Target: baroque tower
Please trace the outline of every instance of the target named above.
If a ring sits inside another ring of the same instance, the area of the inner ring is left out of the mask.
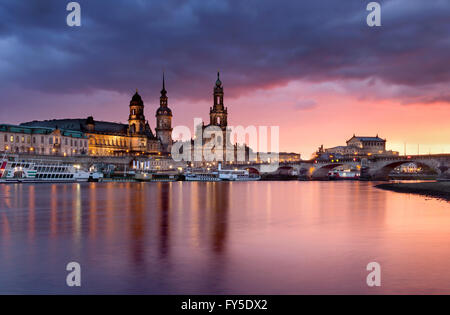
[[[160,102],[160,106],[156,113],[157,126],[156,127],[156,138],[160,141],[161,145],[161,151],[166,154],[170,154],[172,146],[172,112],[168,105],[168,101],[167,92],[165,88],[165,78],[163,73],[163,86],[161,91]]]
[[[220,79],[220,73],[218,72],[217,76],[217,80],[214,89],[214,104],[212,108],[210,108],[210,125],[218,126],[225,131],[227,126],[227,109],[224,105],[224,95],[222,83]]]
[[[136,89],[136,92],[132,98],[130,102],[130,113],[128,123],[129,121],[129,133],[133,135],[136,134],[144,134],[145,130],[146,124],[144,113],[144,104],[141,97]]]

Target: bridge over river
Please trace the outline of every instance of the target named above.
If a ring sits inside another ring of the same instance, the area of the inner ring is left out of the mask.
[[[261,173],[270,173],[285,172],[290,170],[294,170],[301,176],[311,179],[326,179],[329,171],[339,166],[348,166],[352,168],[361,170],[361,179],[370,180],[387,180],[390,173],[397,167],[406,163],[414,163],[424,169],[435,171],[439,178],[446,178],[450,179],[450,154],[440,154],[438,155],[419,155],[397,156],[381,156],[371,157],[342,159],[334,160],[310,160],[297,162],[281,163],[277,166],[265,164],[245,164],[237,165],[238,168],[253,168],[257,170]]]

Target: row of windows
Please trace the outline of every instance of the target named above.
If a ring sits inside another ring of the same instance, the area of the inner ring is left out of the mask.
[[[5,144],[9,139],[9,142],[14,143],[26,143],[30,144],[32,140],[33,145],[37,143],[37,138],[35,137],[16,136],[4,134],[4,140]],[[70,139],[70,145],[70,146],[74,146],[87,147],[87,141]],[[50,137],[48,141],[49,145],[55,144],[53,143],[58,144],[62,141],[57,137]],[[45,140],[44,136],[41,136],[40,141],[41,144],[45,144]],[[69,141],[68,138],[64,138],[64,143],[66,146],[69,145]]]
[[[18,167],[28,168],[30,166],[29,164],[13,163],[11,167],[13,168]]]
[[[123,139],[118,140],[114,140],[98,139],[91,139],[90,142],[91,145],[104,145],[117,146],[126,147],[128,144],[126,140],[121,140]]]
[[[67,167],[37,167],[36,171],[37,170],[39,172],[43,172],[47,173],[56,172],[58,173],[63,172],[67,172]]]
[[[379,142],[364,142],[364,146],[383,146],[384,144],[385,143]]]
[[[45,178],[52,179],[70,179],[74,177],[74,175],[72,174],[39,174],[35,177],[41,179],[47,179]]]
[[[61,153],[57,150],[53,149],[38,148],[24,147],[10,147],[6,144],[3,149],[5,153],[6,152],[23,153],[46,154],[59,154]],[[82,149],[77,150],[76,149],[72,150],[65,150],[60,154],[67,155],[86,154],[86,150]]]

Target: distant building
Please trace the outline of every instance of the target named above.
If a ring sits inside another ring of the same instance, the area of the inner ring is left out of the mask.
[[[222,83],[220,79],[220,74],[218,71],[216,82],[214,87],[213,96],[213,105],[210,109],[210,124],[201,126],[201,131],[197,129],[196,134],[203,137],[205,129],[211,126],[218,127],[222,131],[222,135],[215,139],[217,143],[222,144],[223,156],[223,161],[227,160],[226,159],[226,152],[227,144],[228,142],[228,147],[232,147],[230,140],[227,135],[227,132],[231,132],[228,128],[228,110],[224,103],[224,91]],[[214,140],[215,133],[213,134],[210,139],[205,139],[202,150],[205,152],[204,149],[208,146],[210,141]]]
[[[293,153],[281,152],[279,154],[279,162],[282,163],[300,162],[301,158],[301,155],[297,153]]]
[[[191,150],[190,165],[196,167],[204,166],[206,164],[217,165],[218,162],[222,162],[225,164],[232,164],[243,158],[243,161],[238,161],[241,162],[248,161],[250,155],[254,153],[251,148],[244,144],[233,144],[230,138],[231,129],[228,125],[228,109],[224,104],[224,90],[222,82],[220,79],[220,74],[219,72],[213,89],[213,105],[209,111],[209,124],[205,125],[204,123],[195,126],[195,134],[193,139],[183,142],[186,144],[190,144]],[[223,158],[216,161],[206,161],[205,152],[214,153],[221,149],[223,153]],[[213,133],[210,135],[204,135],[208,127],[213,127],[208,130],[216,129],[218,133]],[[201,145],[195,146],[195,139],[202,139]],[[211,149],[212,143],[219,144],[219,146]],[[243,153],[243,157],[239,156],[242,151]],[[229,152],[226,151],[228,147]]]
[[[394,169],[394,172],[399,173],[417,173],[422,171],[422,168],[417,165],[418,164],[412,163],[405,163],[407,164],[402,164],[402,165]]]
[[[40,121],[34,121],[21,124],[21,126],[35,127],[56,128],[75,131],[86,135],[89,140],[87,154],[94,156],[140,156],[165,155],[170,155],[172,143],[172,112],[168,106],[167,92],[165,89],[165,81],[163,77],[163,88],[161,92],[160,105],[156,113],[156,136],[154,135],[144,114],[144,103],[137,91],[133,96],[129,105],[129,111],[128,124],[117,123],[113,122],[96,121],[92,116],[85,119],[63,119]]]
[[[88,139],[83,132],[55,128],[33,127],[19,126],[2,124],[0,127],[0,152],[5,153],[55,155],[73,156],[80,155],[86,155],[88,152]]]
[[[319,157],[324,157],[331,156],[338,157],[361,156],[394,155],[398,155],[398,152],[389,150],[390,151],[386,150],[386,139],[382,139],[377,135],[374,137],[359,136],[353,135],[353,137],[346,141],[347,145],[345,146],[340,146],[329,148],[323,148],[323,146],[317,151],[316,156]]]

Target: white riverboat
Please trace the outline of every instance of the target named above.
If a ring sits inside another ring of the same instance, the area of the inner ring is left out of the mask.
[[[228,169],[222,169],[220,162],[217,170],[189,170],[185,172],[185,181],[203,181],[207,182],[212,181],[255,181],[260,180],[259,174],[250,174],[248,170]]]
[[[256,174],[250,174],[248,170],[230,169],[222,169],[222,167],[220,163],[219,162],[218,169],[219,178],[224,181],[256,181],[260,180],[260,176]]]
[[[16,156],[4,156],[0,162],[0,183],[41,183],[56,182],[60,183],[69,182],[86,182],[91,179],[101,181],[102,175],[96,173],[92,173],[82,170],[79,166],[54,160],[34,159],[20,159]]]
[[[221,181],[218,172],[214,171],[187,171],[185,174],[185,181],[193,181],[212,182]]]

